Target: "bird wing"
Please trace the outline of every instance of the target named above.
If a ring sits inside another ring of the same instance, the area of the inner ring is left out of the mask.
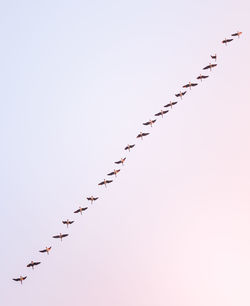
[[[97,185],[103,185],[104,184],[104,180],[103,182],[101,182]]]
[[[46,248],[45,250],[40,250],[38,251],[42,253],[46,252]]]
[[[70,234],[64,234],[60,236],[63,238],[66,237]]]
[[[26,276],[22,278],[24,279],[22,280],[24,280],[28,277]]]
[[[148,133],[143,133],[142,136],[146,136],[150,134]]]
[[[149,122],[145,122],[147,123],[143,123],[143,125],[149,125],[151,123]]]
[[[209,64],[208,66],[206,66],[202,69],[205,70],[207,69],[210,68]]]
[[[112,172],[108,174],[110,176],[115,174],[116,173]]]
[[[191,86],[197,86],[199,84],[195,83],[191,83]]]
[[[60,238],[60,235],[56,235],[54,236],[52,237],[54,238]]]
[[[33,266],[33,264],[31,263],[26,266],[29,267]]]
[[[67,224],[67,221],[62,221],[63,224]]]
[[[13,278],[14,281],[20,281],[20,278]]]
[[[186,91],[182,92],[182,95],[185,95],[186,93]]]
[[[70,224],[74,223],[74,221],[69,221],[69,225]]]
[[[187,88],[191,85],[187,84],[183,86],[183,88]]]
[[[176,97],[179,97],[181,95],[179,94],[175,94]]]
[[[37,265],[38,265],[42,262],[35,262],[32,264]]]
[[[73,212],[75,213],[79,213],[80,211],[80,209],[79,209],[75,211]]]
[[[112,180],[108,180],[105,182],[110,183],[112,182]]]

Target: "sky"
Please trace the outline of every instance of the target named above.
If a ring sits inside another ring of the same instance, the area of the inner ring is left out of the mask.
[[[0,161],[1,253],[0,304],[6,306],[77,305],[100,306],[112,305],[161,306],[239,305],[249,306],[250,264],[250,183],[249,96],[250,40],[248,35],[250,6],[249,1],[162,1],[158,0],[98,1],[26,1],[0,1],[0,83],[0,127],[1,157]],[[194,82],[204,66],[213,60],[209,56],[216,53],[218,66],[209,73],[209,78],[190,90],[164,118],[158,118],[153,128],[142,126],[143,122],[153,118],[189,81]],[[115,168],[122,171],[107,188],[97,185]],[[238,30],[243,32],[240,39],[236,38],[226,47],[220,42]],[[72,213],[81,205],[89,208],[83,216]],[[11,279],[21,275],[28,275],[22,286]],[[51,237],[61,232],[70,234],[61,242]],[[32,271],[25,266],[32,260],[42,262]],[[151,133],[143,141],[135,139],[139,131]],[[37,252],[47,246],[53,246],[49,256]],[[65,218],[76,221],[68,229],[61,223]],[[100,197],[92,206],[85,198],[92,195]],[[113,163],[126,155],[126,164],[119,167]],[[136,144],[130,153],[123,150],[127,144]]]

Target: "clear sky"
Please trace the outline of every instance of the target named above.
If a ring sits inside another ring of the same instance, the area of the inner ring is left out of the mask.
[[[0,83],[0,127],[1,157],[0,161],[1,251],[0,306],[74,305],[103,306],[121,305],[142,306],[210,306],[233,305],[250,306],[250,176],[249,103],[250,1],[161,1],[157,0],[97,1],[24,1],[2,0],[0,4]],[[188,81],[194,81],[216,52],[218,66],[209,74],[209,78],[190,91],[164,119],[159,118],[152,129],[142,125],[171,100],[175,100],[175,95]],[[96,185],[115,168],[121,168],[119,175],[106,189]],[[225,47],[220,42],[238,29],[243,35]],[[80,206],[90,206],[85,215],[79,216],[72,212]],[[51,237],[61,232],[70,234],[62,243]],[[25,267],[32,260],[43,262],[33,271]],[[29,276],[22,286],[11,279],[21,275]],[[142,142],[135,139],[140,131],[151,132]],[[123,167],[118,167],[113,163],[126,155],[128,159]],[[40,254],[37,250],[53,245],[50,255]],[[100,199],[91,206],[85,199],[92,194]],[[68,218],[76,221],[68,230],[61,221]],[[136,143],[135,148],[128,154],[123,148],[129,143]]]

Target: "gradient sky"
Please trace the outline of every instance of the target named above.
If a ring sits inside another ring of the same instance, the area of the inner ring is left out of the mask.
[[[0,305],[9,306],[73,305],[104,306],[118,305],[155,306],[210,306],[233,305],[250,306],[250,171],[249,68],[250,40],[247,31],[250,27],[250,1],[160,1],[156,0],[100,1],[16,1],[0,1],[0,66],[0,108],[0,130],[1,150],[0,169],[1,197],[1,252]],[[212,53],[218,54],[218,67],[209,73],[210,77],[188,93],[164,119],[159,118],[152,129],[141,125],[171,100],[184,84],[195,79],[209,62]],[[128,158],[117,179],[106,189],[96,185],[115,167],[114,162],[124,156]],[[226,47],[220,42],[238,29],[244,34]],[[81,205],[90,205],[84,216],[73,215],[73,211]],[[50,237],[61,232],[68,232],[70,236],[62,242],[54,240]],[[33,259],[43,263],[33,271],[25,267]],[[141,131],[150,131],[150,135],[141,142],[134,138]],[[66,217],[76,222],[67,230],[60,221]],[[22,286],[11,279],[20,275],[29,276]],[[51,256],[40,254],[37,250],[52,245]],[[101,198],[91,206],[85,198],[93,194]],[[128,155],[123,149],[129,143],[136,143],[136,147]]]

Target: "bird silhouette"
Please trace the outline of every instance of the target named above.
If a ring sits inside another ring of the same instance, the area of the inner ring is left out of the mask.
[[[88,209],[88,207],[82,207],[80,206],[78,210],[74,211],[74,213],[80,213],[82,216],[82,212]]]
[[[168,102],[168,104],[164,106],[164,107],[168,108],[166,107],[171,107],[172,108],[174,104],[175,106],[178,102],[177,101],[173,102],[171,100],[169,104]]]
[[[163,115],[167,113],[169,111],[167,110],[163,111],[165,110],[161,110],[160,112],[155,114],[155,116],[161,116],[163,119]]]
[[[180,90],[180,93],[174,95],[177,97],[180,97],[182,100],[182,98],[186,93],[186,91],[182,92]]]
[[[217,64],[213,64],[209,63],[210,64],[206,66],[202,69],[205,70],[210,69],[210,71],[213,70],[211,69],[217,66]]]
[[[49,254],[49,253],[52,247],[47,247],[44,249],[39,251],[39,252],[44,253],[46,252],[48,256]]]
[[[191,91],[191,88],[198,85],[197,83],[193,83],[189,82],[189,83],[183,86],[183,88],[189,88]]]
[[[226,38],[221,42],[226,45],[228,45],[226,44],[230,42],[234,39],[226,39]]]
[[[121,160],[114,163],[117,164],[122,164],[123,165],[126,159],[126,156],[125,158],[121,158]]]
[[[91,196],[92,197],[87,197],[87,200],[92,202],[90,203],[92,204],[94,200],[95,202],[98,198],[99,197],[95,197]]]
[[[59,237],[62,242],[62,238],[66,237],[70,234],[64,234],[60,233],[59,235],[56,235],[52,237],[58,239]]]
[[[34,266],[38,265],[42,262],[36,262],[32,261],[26,266],[28,267],[32,267],[33,270],[34,268]]]
[[[205,79],[209,77],[210,76],[205,75],[201,75],[201,74],[196,78],[202,82],[202,79]]]
[[[243,33],[238,31],[235,33],[231,34],[231,36],[238,36],[239,39],[241,37],[239,36]]]
[[[128,144],[124,149],[124,150],[128,150],[130,153],[130,149],[134,147],[135,145],[136,144],[130,145]]]
[[[120,169],[116,169],[118,170],[114,169],[114,171],[113,171],[108,174],[106,174],[110,176],[115,175],[116,178],[117,175],[119,171],[120,173]]]
[[[105,185],[106,188],[107,186],[106,185],[112,182],[112,180],[108,180],[104,179],[103,181],[98,184],[98,185],[102,186],[100,185]]]
[[[146,122],[142,124],[146,126],[149,125],[152,127],[152,126],[156,121],[157,119],[153,120],[149,120],[148,122]]]
[[[140,132],[137,136],[136,138],[141,138],[141,140],[143,140],[143,136],[144,137],[150,134],[151,133],[144,133]]]
[[[67,229],[68,227],[68,226],[74,223],[74,221],[69,221],[69,219],[65,220],[67,221],[62,221],[62,223],[67,225]]]
[[[14,281],[20,281],[21,283],[22,285],[22,283],[27,277],[28,276],[23,276],[25,277],[21,276],[18,278],[13,278]]]

